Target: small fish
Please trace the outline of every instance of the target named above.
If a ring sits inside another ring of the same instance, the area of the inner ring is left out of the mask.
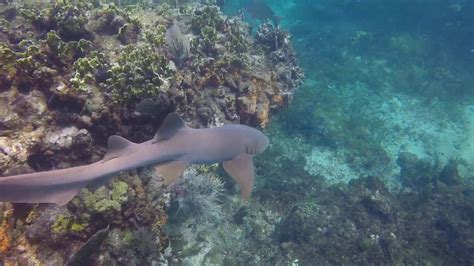
[[[269,143],[269,139],[259,130],[244,125],[234,124],[215,128],[195,129],[188,127],[178,114],[172,112],[165,119],[153,139],[142,143],[133,143],[122,137],[115,135],[109,137],[107,152],[103,159],[92,164],[64,169],[10,176],[0,178],[0,202],[29,203],[54,203],[58,205],[65,205],[84,187],[88,185],[97,186],[104,184],[120,172],[134,169],[139,167],[153,165],[156,172],[162,176],[166,184],[170,184],[176,181],[182,174],[187,166],[191,164],[203,164],[222,163],[226,172],[234,178],[240,186],[243,199],[248,200],[251,194],[254,182],[254,175],[253,156],[264,151]]]
[[[278,25],[281,20],[281,17],[277,16],[271,8],[266,4],[265,0],[252,0],[244,6],[244,9],[253,17],[260,20],[264,20],[269,19],[276,25]]]

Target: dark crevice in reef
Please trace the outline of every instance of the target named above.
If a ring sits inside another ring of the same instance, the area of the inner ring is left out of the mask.
[[[70,96],[60,96],[52,94],[49,98],[48,103],[49,107],[53,110],[57,110],[61,112],[74,113],[78,113],[82,111],[83,107],[83,100]]]
[[[51,160],[42,152],[39,152],[32,154],[28,157],[28,161],[27,161],[29,166],[36,171],[43,171],[53,169],[54,166]]]

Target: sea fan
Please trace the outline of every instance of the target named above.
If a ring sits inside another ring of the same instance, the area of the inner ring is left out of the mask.
[[[170,220],[173,220],[174,225],[178,225],[180,228],[174,228],[178,234],[190,236],[207,229],[219,222],[223,216],[222,208],[218,200],[222,194],[224,187],[223,182],[216,176],[209,174],[199,174],[194,169],[190,169],[184,174],[183,179],[177,182],[173,187],[172,199],[170,213]]]

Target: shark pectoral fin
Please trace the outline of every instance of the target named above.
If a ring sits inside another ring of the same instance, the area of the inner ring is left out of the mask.
[[[134,143],[120,136],[117,135],[113,135],[108,138],[107,148],[107,152],[103,159],[104,162],[121,156],[127,153],[129,147],[130,147],[137,144],[135,143]]]
[[[159,128],[154,137],[153,143],[155,143],[172,137],[178,133],[179,131],[184,130],[189,128],[185,123],[181,117],[176,113],[170,113],[165,119],[162,124],[160,128]]]
[[[241,190],[241,195],[244,200],[249,200],[253,188],[254,182],[254,175],[255,177],[253,161],[251,156],[247,154],[242,154],[229,161],[224,162],[223,166],[227,173],[234,178],[239,185]]]
[[[182,176],[182,175],[184,171],[188,165],[188,163],[180,161],[169,161],[167,162],[161,163],[154,166],[155,171],[158,175],[162,176],[166,185],[169,185],[173,183]]]

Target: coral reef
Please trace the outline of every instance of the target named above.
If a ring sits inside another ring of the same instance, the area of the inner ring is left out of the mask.
[[[171,111],[177,111],[194,126],[215,126],[230,122],[266,127],[271,113],[289,104],[292,93],[301,82],[303,77],[294,56],[287,33],[280,32],[287,44],[270,51],[248,47],[263,47],[259,40],[252,35],[247,24],[237,17],[225,17],[214,5],[180,1],[179,10],[172,8],[176,2],[160,5],[148,3],[126,7],[127,2],[103,4],[84,1],[55,1],[40,3],[1,1],[0,9],[0,60],[0,176],[81,165],[97,161],[103,156],[107,137],[117,133],[138,142],[151,138],[165,115]],[[153,264],[161,260],[169,244],[163,228],[168,219],[165,210],[171,200],[160,180],[145,170],[121,175],[104,186],[100,184],[83,190],[71,203],[64,207],[0,204],[2,211],[0,223],[0,261],[8,262],[56,264],[74,263],[90,256],[88,263],[113,264]],[[196,193],[190,198],[173,198],[180,206],[181,213],[200,210],[178,223],[191,227],[219,218],[218,195],[194,188],[200,184],[190,182],[186,187]],[[290,59],[279,63],[276,68],[271,53],[285,53]],[[205,186],[207,174],[195,178]],[[212,186],[219,188],[222,184],[216,179],[211,179]],[[192,205],[206,198],[209,205]],[[205,214],[210,206],[215,206],[213,215]],[[148,112],[141,112],[143,104],[149,106]],[[191,222],[194,216],[203,218]]]
[[[222,197],[224,186],[223,182],[217,177],[208,173],[199,173],[198,169],[192,168],[187,170],[183,176],[183,179],[172,185],[170,207],[168,211],[169,215],[168,233],[172,236],[178,233],[184,236],[187,242],[192,242],[191,236],[200,234],[211,228],[221,220],[223,216],[222,210],[219,201],[219,197]]]
[[[289,41],[289,34],[269,26],[253,40],[246,25],[238,18],[227,18],[222,16],[216,7],[190,5],[184,15],[171,12],[165,16],[151,19],[154,15],[152,10],[124,10],[113,5],[105,5],[97,9],[85,4],[74,6],[62,2],[40,8],[28,5],[17,7],[21,12],[2,28],[10,40],[15,36],[29,34],[28,40],[19,45],[9,41],[2,45],[2,56],[5,62],[2,73],[5,86],[2,90],[13,88],[28,90],[40,89],[49,97],[53,97],[50,105],[59,106],[73,104],[73,113],[88,114],[85,108],[90,101],[94,100],[112,107],[126,105],[127,109],[117,108],[113,110],[120,118],[133,111],[137,103],[146,98],[162,98],[163,110],[180,110],[191,118],[198,116],[197,109],[205,107],[211,109],[213,118],[204,119],[203,124],[228,121],[247,123],[264,126],[268,123],[269,112],[287,104],[294,89],[299,85],[303,78]],[[258,49],[249,50],[250,45],[265,45],[266,40],[273,37],[274,32],[278,32],[282,44],[267,53]],[[120,49],[118,42],[129,45]],[[254,88],[246,88],[251,82]],[[275,60],[280,61],[275,68]]]
[[[200,223],[200,230],[189,230],[188,223],[179,220],[191,212],[184,210],[174,218],[168,229],[173,233],[170,238],[170,253],[165,257],[177,264],[208,264],[255,265],[260,264],[283,265],[292,263],[299,264],[321,265],[353,263],[362,264],[430,263],[437,264],[443,263],[465,265],[472,260],[472,244],[473,230],[470,215],[474,210],[472,184],[460,179],[454,164],[440,171],[432,166],[428,170],[419,158],[412,158],[413,165],[406,158],[401,171],[407,178],[415,180],[419,176],[429,176],[432,183],[409,183],[403,191],[391,192],[378,177],[354,178],[349,184],[325,185],[323,179],[310,176],[304,169],[305,165],[296,159],[290,172],[287,168],[288,163],[278,156],[279,151],[272,151],[277,153],[259,157],[256,161],[257,168],[272,169],[263,173],[264,178],[257,186],[252,203],[244,206],[226,193],[220,195],[221,201],[218,206],[221,219],[218,223]],[[175,203],[191,189],[198,189],[189,185],[190,180],[181,183],[173,188],[172,199]],[[291,180],[284,178],[289,175],[293,176]],[[211,187],[207,181],[206,189]]]
[[[469,252],[469,245],[464,241],[469,241],[473,229],[465,224],[464,212],[466,207],[472,211],[472,196],[464,196],[453,201],[452,195],[470,189],[465,187],[443,185],[433,189],[429,195],[422,193],[417,197],[411,193],[391,194],[379,180],[372,178],[354,180],[347,188],[333,187],[316,199],[295,204],[279,227],[280,241],[290,250],[297,253],[302,263],[344,263],[346,257],[353,263],[366,263],[370,261],[380,263],[399,263],[403,261],[428,261],[432,263],[447,262],[457,264],[464,264],[473,259]],[[447,245],[452,245],[457,255],[438,252]],[[422,204],[424,211],[421,216],[417,210]],[[351,256],[355,251],[358,255],[356,259]],[[334,252],[345,255],[336,257]]]
[[[252,29],[239,17],[226,17],[209,1],[160,1],[161,5],[146,1],[55,1],[33,4],[20,1],[0,1],[0,176],[74,166],[97,161],[104,155],[107,136],[117,133],[138,142],[151,137],[167,112],[178,111],[193,127],[214,126],[229,122],[238,122],[267,128],[273,145],[255,161],[257,177],[251,204],[244,204],[238,199],[234,184],[215,166],[188,169],[183,180],[168,190],[163,187],[162,180],[145,169],[120,174],[107,184],[97,184],[85,189],[66,207],[0,203],[0,264],[95,265],[290,265],[398,264],[471,265],[473,260],[473,231],[472,140],[474,109],[465,97],[472,94],[472,75],[468,70],[472,46],[456,45],[457,55],[468,60],[452,60],[447,51],[445,37],[458,44],[472,35],[439,35],[453,29],[458,33],[472,25],[471,2],[435,0],[431,7],[453,5],[433,13],[444,14],[443,19],[424,21],[438,26],[431,32],[416,32],[392,25],[387,33],[379,31],[396,20],[378,17],[388,9],[409,4],[411,9],[425,11],[419,1],[384,3],[377,1],[278,1],[297,14],[293,22],[285,17],[281,24],[294,32],[302,59],[313,77],[298,92],[298,99],[276,124],[268,124],[272,113],[287,105],[304,77],[295,56],[290,35],[279,26],[267,22]],[[450,108],[440,108],[438,98],[461,95],[465,106],[447,104]],[[371,29],[365,15],[357,24],[357,9],[382,23]],[[395,89],[426,97],[420,100],[397,93]],[[411,19],[404,25],[411,29],[425,26]],[[450,112],[458,115],[463,127],[454,126]],[[215,1],[225,7],[235,3]]]

